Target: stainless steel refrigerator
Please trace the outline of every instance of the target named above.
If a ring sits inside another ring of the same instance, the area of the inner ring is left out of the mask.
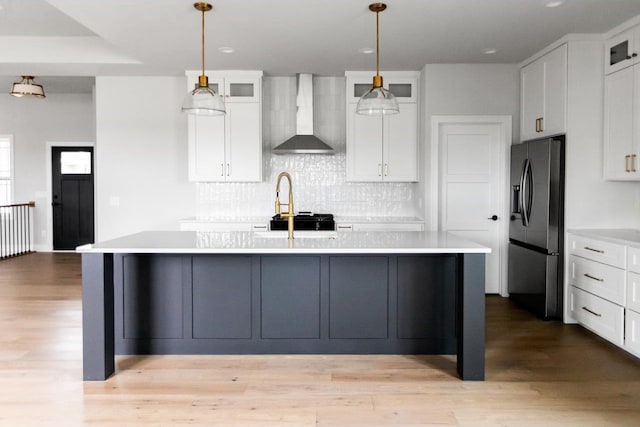
[[[511,209],[509,232],[509,250],[508,287],[510,298],[540,317],[546,319],[562,318],[563,286],[564,185],[564,136],[527,141],[511,147],[510,189]]]

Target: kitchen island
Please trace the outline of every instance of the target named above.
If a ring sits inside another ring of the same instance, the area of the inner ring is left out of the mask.
[[[485,255],[490,249],[451,234],[442,232],[402,232],[296,233],[297,239],[290,241],[271,232],[148,231],[78,248],[82,258],[83,316],[83,376],[85,380],[105,380],[115,371],[115,354],[274,354],[297,353],[324,354],[456,354],[458,373],[463,380],[484,380],[484,321]]]

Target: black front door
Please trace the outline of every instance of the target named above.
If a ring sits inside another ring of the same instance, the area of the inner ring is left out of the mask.
[[[52,197],[53,219],[53,250],[75,249],[79,245],[94,242],[94,176],[93,147],[52,147]]]

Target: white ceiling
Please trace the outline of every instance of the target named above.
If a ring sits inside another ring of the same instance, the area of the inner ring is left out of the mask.
[[[193,9],[193,0],[0,0],[0,76],[36,75],[44,85],[48,76],[140,75],[183,75],[185,69],[200,69],[200,13]],[[566,0],[560,7],[550,8],[544,6],[548,0],[386,0],[388,7],[380,16],[380,70],[419,70],[427,63],[518,63],[567,33],[603,33],[640,13],[640,0]],[[343,75],[345,70],[370,70],[375,68],[375,56],[357,52],[362,47],[375,47],[375,14],[368,10],[368,0],[210,0],[215,10],[206,14],[206,66],[211,69],[261,69],[268,75],[291,75],[301,72],[309,72],[319,75]],[[232,46],[236,52],[224,55],[217,50],[222,46]],[[488,48],[498,49],[494,55],[482,54]]]

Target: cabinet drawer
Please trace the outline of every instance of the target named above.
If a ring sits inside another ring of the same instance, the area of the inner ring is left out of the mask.
[[[569,271],[570,283],[575,286],[610,301],[620,305],[624,305],[625,299],[625,271],[614,267],[571,255],[569,258]]]
[[[634,272],[636,273],[640,273],[640,248],[628,247],[627,250],[627,267],[628,271]]]
[[[630,351],[639,356],[640,356],[640,314],[634,311],[626,310],[625,319],[625,348]]]
[[[569,253],[575,255],[620,268],[626,268],[626,246],[581,236],[569,234]]]
[[[640,274],[629,272],[627,274],[626,297],[625,305],[627,309],[631,309],[636,311],[640,313]]]
[[[623,307],[617,305],[577,288],[572,286],[570,289],[570,307],[571,313],[574,319],[587,328],[606,339],[620,346],[623,346],[623,327],[624,311]]]

